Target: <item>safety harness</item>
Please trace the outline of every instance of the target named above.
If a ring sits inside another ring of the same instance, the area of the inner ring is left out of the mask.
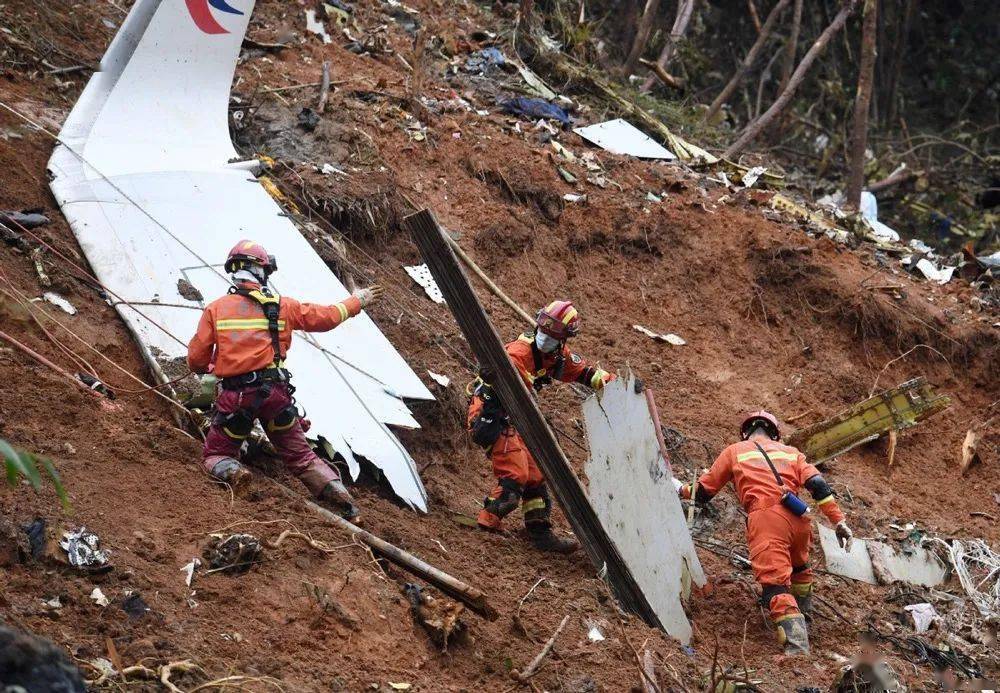
[[[222,378],[222,386],[226,389],[240,389],[259,382],[270,382],[277,381],[286,382],[290,380],[290,374],[284,367],[284,359],[285,355],[281,348],[280,337],[280,325],[279,320],[281,299],[265,287],[258,289],[250,289],[244,286],[238,286],[229,288],[229,293],[239,295],[252,300],[260,306],[267,321],[273,356],[273,361],[271,366],[238,376]]]

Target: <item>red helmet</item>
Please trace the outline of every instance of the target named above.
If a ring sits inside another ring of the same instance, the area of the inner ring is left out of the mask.
[[[563,341],[568,338],[578,334],[581,321],[577,311],[571,301],[557,300],[552,302],[538,312],[536,319],[536,325],[539,330],[553,338]]]
[[[780,428],[778,420],[775,416],[764,410],[759,410],[746,415],[740,427],[740,435],[743,440],[747,440],[751,432],[756,426],[763,425],[768,431],[769,436],[774,440],[780,440]]]
[[[230,251],[224,267],[227,272],[232,273],[242,268],[243,264],[248,262],[257,264],[264,268],[266,275],[276,270],[276,261],[274,257],[268,254],[262,245],[250,240],[240,240]]]

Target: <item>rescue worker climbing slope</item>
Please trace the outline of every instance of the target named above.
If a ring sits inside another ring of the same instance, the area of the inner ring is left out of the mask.
[[[747,512],[747,533],[750,559],[755,578],[762,588],[761,602],[767,609],[786,654],[803,654],[809,651],[806,617],[810,617],[813,588],[813,575],[808,563],[812,537],[812,526],[807,504],[797,496],[801,488],[807,489],[830,522],[835,525],[838,542],[849,550],[853,537],[831,488],[820,473],[796,448],[782,444],[777,418],[764,410],[747,415],[740,428],[742,441],[727,447],[697,483],[696,503],[708,503],[730,480],[734,484],[739,501]],[[691,499],[691,486],[676,482],[681,498]]]
[[[520,505],[525,527],[533,544],[540,549],[567,553],[577,549],[576,540],[558,538],[552,531],[550,517],[552,504],[543,475],[518,432],[513,428],[489,381],[489,374],[483,372],[472,386],[467,422],[473,441],[487,450],[498,484],[484,500],[484,506],[477,518],[478,526],[488,530],[498,530],[503,519]],[[505,346],[509,358],[528,386],[537,392],[554,380],[580,383],[598,390],[616,376],[591,365],[568,349],[565,341],[579,332],[580,317],[570,301],[556,300],[538,312],[535,332],[523,334]]]
[[[289,371],[284,368],[284,358],[291,344],[293,329],[319,333],[335,328],[381,295],[380,286],[357,290],[347,300],[328,306],[304,303],[275,294],[267,286],[269,275],[276,270],[276,262],[259,243],[243,240],[231,250],[224,266],[233,284],[228,294],[207,305],[188,348],[188,366],[196,373],[212,372],[220,381],[213,419],[204,444],[203,467],[212,475],[237,487],[251,476],[238,460],[240,449],[258,419],[287,469],[301,480],[314,496],[332,505],[351,519],[358,514],[338,472],[315,454],[307,442],[294,400]]]

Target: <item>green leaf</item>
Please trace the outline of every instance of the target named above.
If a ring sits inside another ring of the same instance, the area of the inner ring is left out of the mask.
[[[37,468],[27,459],[4,440],[0,438],[0,454],[6,459],[7,475],[8,480],[12,485],[16,482],[18,475],[22,475],[27,478],[35,490],[40,490],[41,486],[41,480]]]
[[[62,483],[59,475],[51,460],[47,458],[39,458],[40,462],[48,474],[65,512],[71,512],[71,508],[66,490]]]

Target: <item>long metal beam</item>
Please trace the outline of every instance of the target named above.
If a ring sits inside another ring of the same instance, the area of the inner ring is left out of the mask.
[[[493,373],[492,382],[508,414],[552,488],[556,498],[597,572],[604,577],[623,608],[639,616],[650,625],[660,627],[659,620],[617,549],[601,524],[561,448],[520,376],[511,364],[499,335],[483,309],[442,230],[429,210],[423,210],[405,218],[402,223],[411,233],[458,324],[481,364]]]

